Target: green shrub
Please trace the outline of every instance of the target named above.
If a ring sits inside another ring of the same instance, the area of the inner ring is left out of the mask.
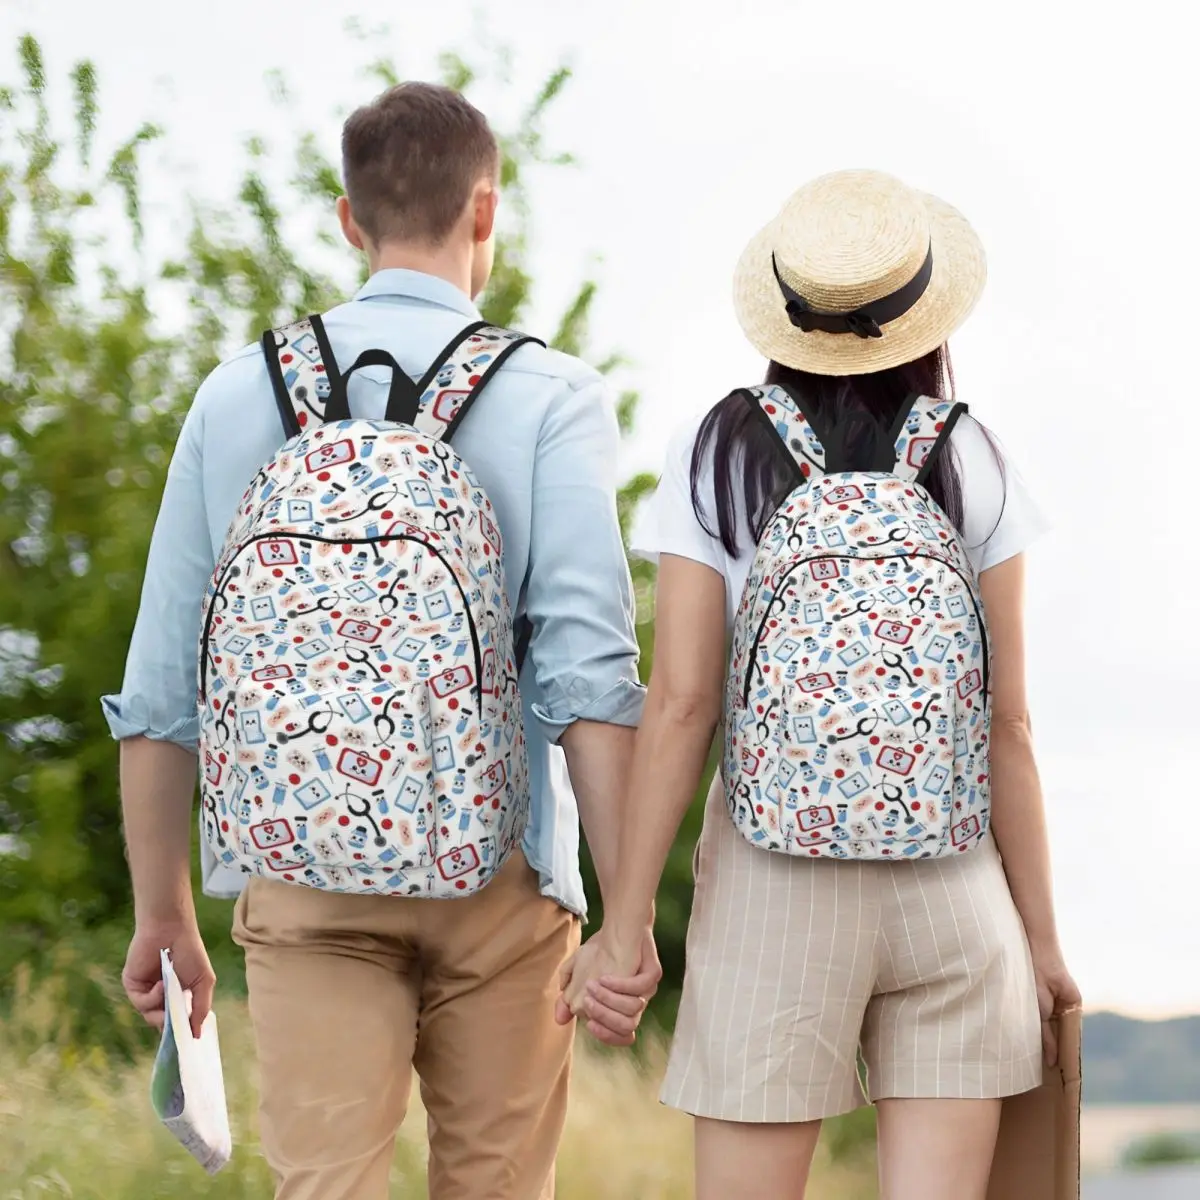
[[[1122,1165],[1132,1169],[1136,1169],[1173,1164],[1200,1162],[1200,1131],[1193,1133],[1161,1132],[1136,1140],[1122,1154]]]

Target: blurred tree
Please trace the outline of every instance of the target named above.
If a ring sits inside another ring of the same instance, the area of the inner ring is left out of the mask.
[[[1148,1135],[1135,1141],[1122,1152],[1121,1162],[1124,1167],[1137,1169],[1179,1164],[1200,1162],[1200,1133],[1163,1132]]]
[[[109,954],[118,939],[105,927],[128,917],[129,889],[120,834],[115,752],[98,706],[98,695],[119,685],[157,503],[178,426],[198,382],[229,350],[271,324],[335,304],[364,269],[327,229],[331,200],[341,192],[338,173],[309,134],[291,148],[292,175],[284,188],[270,182],[279,151],[262,138],[249,138],[237,199],[172,213],[179,241],[164,258],[145,249],[142,161],[165,131],[148,123],[104,156],[95,153],[101,106],[95,69],[85,61],[70,73],[75,120],[67,138],[53,128],[43,50],[31,36],[18,43],[21,83],[0,91],[0,923],[0,979],[19,958],[35,960],[56,942],[55,962],[88,960],[88,946]],[[500,324],[522,324],[534,290],[527,264],[532,216],[528,186],[532,170],[574,161],[544,145],[543,118],[570,78],[566,68],[554,71],[533,94],[513,128],[499,130],[505,203],[494,276],[481,308]],[[683,937],[691,889],[689,840],[676,849],[660,901],[660,930],[669,977],[664,1012],[673,1009],[671,984],[681,978]],[[571,353],[584,353],[596,283],[584,280],[559,322],[552,344]],[[506,83],[507,55],[500,51],[486,71],[451,53],[439,59],[443,80],[468,92],[490,73]],[[637,561],[638,631],[647,670],[652,649],[653,569]],[[237,972],[236,956],[226,956],[228,905],[204,903],[201,916],[228,979]],[[639,474],[621,492],[620,511],[624,527],[654,479]],[[629,391],[620,398],[621,427],[631,430],[638,397]],[[400,78],[391,62],[376,62],[368,72],[383,85]],[[287,104],[286,80],[271,77],[276,99]],[[163,311],[187,313],[176,330],[160,317]],[[585,861],[585,877],[599,914],[594,877]],[[624,364],[612,355],[599,365],[612,372]],[[63,941],[85,947],[63,958]],[[313,232],[290,236],[297,224]]]

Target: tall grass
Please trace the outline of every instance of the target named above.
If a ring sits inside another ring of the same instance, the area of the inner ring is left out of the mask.
[[[108,1057],[101,1049],[80,1049],[69,1037],[71,996],[59,978],[35,980],[28,970],[18,973],[8,1013],[0,1023],[0,1198],[14,1200],[68,1197],[77,1200],[155,1200],[159,1198],[270,1198],[271,1178],[255,1144],[255,1086],[253,1046],[244,1003],[229,999],[219,1004],[223,1058],[236,1149],[233,1161],[219,1176],[209,1179],[157,1124],[148,1104],[149,1053],[131,1063]],[[692,1196],[690,1119],[657,1103],[656,1092],[666,1053],[661,1039],[651,1039],[643,1057],[597,1051],[581,1037],[574,1076],[570,1112],[558,1165],[559,1200],[685,1200]],[[869,1153],[856,1148],[833,1163],[828,1142],[822,1149],[809,1195],[812,1200],[873,1200],[875,1193]],[[394,1200],[426,1196],[424,1118],[417,1093],[398,1142],[390,1191]]]

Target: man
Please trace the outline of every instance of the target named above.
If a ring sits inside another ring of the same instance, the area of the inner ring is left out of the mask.
[[[530,620],[533,635],[521,688],[530,757],[531,816],[521,849],[483,890],[455,902],[343,894],[222,872],[205,847],[205,891],[238,896],[234,937],[243,947],[262,1078],[261,1139],[278,1181],[278,1200],[382,1199],[415,1064],[429,1116],[431,1195],[438,1200],[530,1200],[553,1195],[553,1161],[564,1120],[572,1028],[554,1017],[559,970],[577,946],[584,901],[577,863],[576,800],[603,890],[611,883],[624,775],[642,702],[631,613],[631,587],[614,505],[618,432],[611,396],[598,374],[575,359],[528,343],[506,360],[456,434],[454,444],[490,497],[501,525],[510,608]],[[122,796],[137,921],[123,977],[131,1000],[153,1025],[162,1024],[159,948],[169,947],[182,984],[192,989],[194,1029],[211,1007],[214,976],[197,928],[188,875],[196,744],[197,640],[204,592],[244,488],[284,440],[264,358],[256,345],[220,365],[200,387],[176,446],[156,527],[122,693],[104,701],[114,735],[121,740]],[[325,315],[334,359],[349,365],[366,349],[382,348],[416,378],[478,313],[472,303],[491,274],[499,155],[485,118],[453,90],[406,83],[351,115],[342,132],[345,189],[337,210],[346,239],[367,256],[371,278],[352,301]],[[593,1034],[623,1044],[660,974],[648,933],[642,972],[621,1014],[599,1005],[588,1014]],[[368,366],[351,377],[349,402],[356,417],[382,418],[390,380],[386,370]]]

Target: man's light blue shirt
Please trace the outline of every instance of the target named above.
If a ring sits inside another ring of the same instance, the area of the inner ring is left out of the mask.
[[[520,681],[531,768],[531,815],[523,846],[545,894],[581,916],[586,908],[578,862],[578,816],[558,737],[577,718],[631,726],[639,721],[644,693],[638,681],[631,584],[615,504],[619,434],[611,392],[599,374],[575,358],[528,343],[513,354],[487,386],[454,437],[455,448],[475,471],[494,506],[502,533],[507,588],[513,613],[529,616],[534,633]],[[121,693],[102,698],[110,728],[117,739],[143,735],[196,750],[198,643],[203,595],[243,492],[259,468],[286,440],[261,351],[255,344],[222,364],[200,386],[174,451],[149,554],[141,601]],[[461,330],[480,315],[464,293],[442,278],[389,268],[375,274],[353,299],[323,318],[335,358],[343,372],[366,348],[384,348],[416,379]],[[387,368],[367,367],[355,372],[348,385],[352,414],[382,420],[390,378]],[[230,897],[242,889],[246,876],[217,866],[202,840],[205,892]]]

